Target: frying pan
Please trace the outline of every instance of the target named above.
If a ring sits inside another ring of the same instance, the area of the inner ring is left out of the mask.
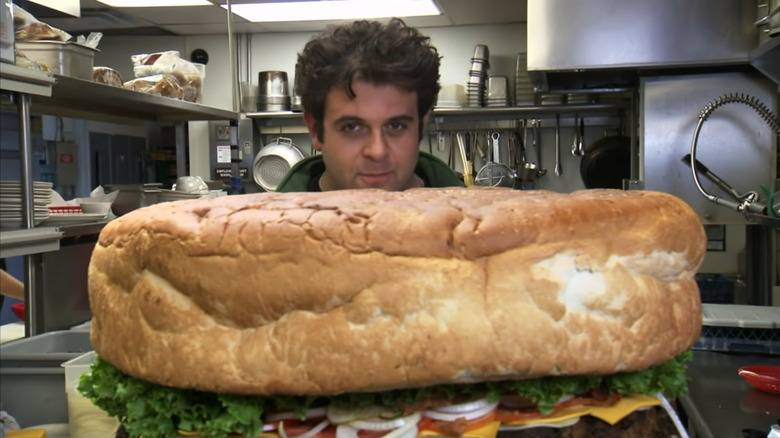
[[[598,140],[587,148],[580,164],[580,173],[586,188],[605,188],[622,189],[624,179],[630,178],[631,168],[631,139],[623,135],[609,135]]]
[[[300,149],[294,144],[291,139],[283,137],[278,137],[274,142],[270,143],[262,148],[255,157],[253,165],[253,173],[254,181],[266,191],[275,191],[288,171],[298,162],[302,160],[304,156]]]

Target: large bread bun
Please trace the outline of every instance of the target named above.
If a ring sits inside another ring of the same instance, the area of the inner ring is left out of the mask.
[[[522,378],[563,374],[602,374],[641,369],[663,362],[688,349],[698,337],[701,321],[699,292],[693,277],[705,254],[705,237],[698,216],[683,201],[663,193],[590,190],[571,194],[503,189],[452,189],[389,192],[368,190],[319,193],[268,193],[153,205],[122,216],[105,227],[94,250],[89,272],[93,346],[100,356],[130,375],[169,386],[245,394],[331,394],[459,382]]]

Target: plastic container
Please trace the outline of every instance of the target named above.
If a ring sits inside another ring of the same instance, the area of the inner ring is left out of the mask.
[[[91,351],[62,364],[65,372],[65,390],[67,398],[68,421],[71,437],[88,438],[102,438],[114,436],[120,422],[115,418],[111,417],[78,392],[78,386],[81,375],[89,372],[90,367],[96,356],[95,351]]]
[[[738,373],[749,384],[759,390],[776,394],[780,394],[780,366],[747,366],[739,368]]]
[[[88,331],[82,331],[60,330],[15,340],[0,345],[0,362],[2,366],[25,367],[58,367],[63,363],[93,349],[90,340],[90,335]]]
[[[68,417],[66,393],[62,390],[65,383],[65,373],[61,364],[92,350],[88,331],[66,331],[50,332],[26,338],[19,339],[0,344],[0,407],[14,417],[24,427],[43,424],[68,423]]]
[[[780,354],[780,311],[780,307],[758,306],[726,304],[712,304],[706,303],[702,305],[703,325],[700,336],[693,349],[713,351],[773,354]]]
[[[68,423],[68,417],[66,393],[62,390],[64,383],[64,371],[59,365],[50,367],[39,367],[9,366],[2,362],[0,366],[0,405],[2,409],[15,418],[22,427],[28,427],[43,424]]]

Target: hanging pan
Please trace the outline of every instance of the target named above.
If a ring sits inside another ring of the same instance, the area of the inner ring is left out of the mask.
[[[585,187],[589,189],[603,188],[623,189],[623,179],[629,179],[631,172],[631,141],[629,137],[622,135],[608,135],[595,142],[587,148],[580,164],[580,171]]]
[[[267,144],[259,151],[255,157],[253,167],[253,173],[254,181],[266,191],[275,191],[288,171],[297,163],[302,160],[304,156],[300,149],[294,144],[291,139],[283,137],[278,137],[274,142]]]

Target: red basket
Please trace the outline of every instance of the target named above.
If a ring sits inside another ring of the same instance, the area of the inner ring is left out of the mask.
[[[16,303],[11,305],[11,308],[13,312],[20,320],[24,321],[25,319],[25,304],[23,303]]]
[[[780,394],[780,366],[748,366],[739,368],[738,372],[748,384],[759,390],[776,394]]]

